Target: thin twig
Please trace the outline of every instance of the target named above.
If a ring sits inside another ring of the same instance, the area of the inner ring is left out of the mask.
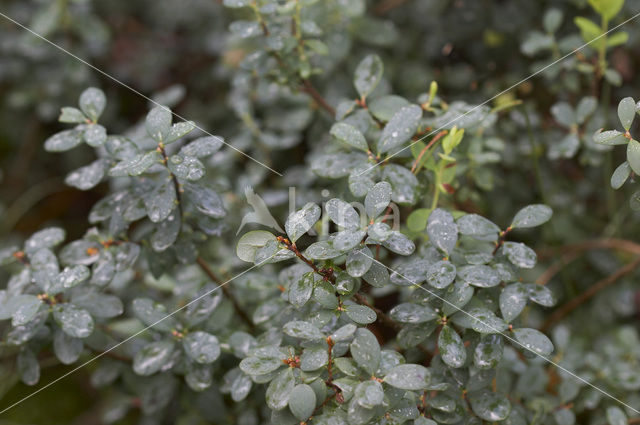
[[[545,285],[558,273],[567,265],[578,258],[580,256],[578,252],[570,252],[561,256],[560,260],[551,265],[548,269],[540,275],[536,281],[536,284]]]
[[[571,252],[580,252],[599,249],[609,249],[623,251],[634,254],[640,255],[640,244],[634,242],[629,240],[614,238],[604,238],[584,241],[556,248],[546,249],[538,252],[539,258],[546,258],[556,256],[559,251],[564,253]]]
[[[543,333],[575,309],[591,298],[599,292],[609,286],[613,284],[621,278],[635,270],[640,264],[640,255],[632,262],[619,269],[614,273],[597,282],[579,296],[570,300],[549,316],[540,329]]]
[[[301,79],[301,91],[302,91],[310,95],[318,105],[325,109],[332,117],[335,116],[335,109],[329,104],[308,79]],[[259,8],[254,6],[253,8],[262,29],[264,35],[269,36],[270,32],[268,27],[261,14]],[[286,65],[278,53],[274,51],[270,53],[276,60],[281,68],[286,69]]]
[[[227,286],[222,284],[222,281],[213,271],[202,257],[198,257],[196,261],[199,266],[208,277],[220,287],[224,294],[230,301],[234,307],[234,308],[240,317],[251,329],[255,329],[255,325],[243,309],[238,301],[234,295],[231,291]]]
[[[505,231],[500,231],[498,241],[495,242],[495,247],[492,253],[492,255],[496,256],[495,255],[499,249],[504,243],[507,235],[512,229],[510,225]]]
[[[222,280],[216,275],[203,258],[197,257],[196,262],[207,276],[220,287],[225,296],[230,300],[240,318],[248,325],[250,329],[255,329],[255,325],[243,309],[230,289],[222,284]],[[182,190],[176,176],[166,167],[172,179],[176,195],[176,199],[181,217],[183,216],[181,197]],[[168,158],[163,144],[158,144],[158,151],[162,156],[164,165],[167,166]]]
[[[317,104],[327,111],[332,117],[335,116],[335,110],[317,90],[308,79],[302,79],[302,91],[303,91],[311,96]]]
[[[374,7],[373,11],[375,15],[383,15],[398,7],[402,6],[408,0],[383,0]]]
[[[421,151],[415,161],[411,169],[411,173],[415,173],[416,170],[422,158],[427,151],[439,140],[447,134],[448,134],[448,130],[443,130],[436,135]]]
[[[569,263],[577,259],[583,252],[591,250],[606,249],[617,250],[627,252],[633,254],[640,255],[640,244],[628,240],[612,238],[607,239],[601,239],[591,240],[569,245],[556,249],[547,249],[538,253],[540,258],[548,257],[554,255],[559,251],[563,252],[558,261],[553,264],[537,279],[536,284],[545,285],[559,272]]]

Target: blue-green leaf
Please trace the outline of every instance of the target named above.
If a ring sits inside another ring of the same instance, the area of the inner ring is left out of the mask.
[[[503,396],[486,389],[476,392],[470,393],[469,398],[472,410],[477,415],[482,419],[491,422],[501,421],[506,419],[508,417],[511,410],[511,405],[507,398]]]
[[[417,105],[410,105],[401,108],[395,113],[391,119],[385,126],[377,143],[377,150],[379,154],[386,153],[399,147],[412,138],[418,128],[419,123],[422,116],[422,108]]]
[[[220,355],[220,345],[217,338],[215,336],[203,331],[195,331],[187,334],[183,339],[182,343],[186,354],[197,363],[206,364],[214,362]]]
[[[316,395],[312,388],[306,384],[298,384],[293,388],[292,392],[295,396],[289,398],[289,408],[295,417],[301,421],[306,421],[312,414],[316,406]]]
[[[369,149],[365,137],[357,128],[349,124],[340,122],[335,124],[331,127],[330,134],[340,142],[352,147],[367,152]]]
[[[552,214],[551,208],[542,204],[533,204],[535,205],[530,205],[521,209],[515,216],[510,227],[513,228],[526,228],[535,227],[545,223],[551,218]]]
[[[286,220],[285,227],[286,232],[291,242],[295,243],[299,238],[313,227],[320,217],[321,211],[320,207],[314,203],[307,203],[303,208],[291,214]]]
[[[515,339],[527,349],[537,354],[544,356],[550,355],[553,351],[553,344],[546,335],[537,330],[529,328],[519,328],[512,331],[515,337]]]
[[[371,54],[366,56],[358,65],[354,74],[354,84],[361,98],[365,98],[374,90],[381,80],[383,72],[383,64],[379,56]]]
[[[441,357],[445,364],[453,368],[460,368],[466,363],[466,349],[460,337],[455,330],[453,330],[450,326],[444,325],[441,330],[437,342]]]
[[[458,238],[458,227],[454,221],[453,216],[448,212],[437,207],[430,215],[427,224],[427,233],[432,244],[448,255],[452,252],[456,245]]]
[[[356,335],[350,346],[350,351],[353,358],[360,367],[368,373],[372,375],[376,372],[380,364],[381,358],[381,354],[380,347],[376,338],[368,329],[360,328],[356,331]]]
[[[145,124],[147,132],[152,138],[158,142],[162,142],[168,137],[171,126],[172,116],[170,109],[164,106],[156,106],[147,114]]]
[[[73,337],[80,338],[86,338],[93,332],[94,324],[92,317],[87,310],[77,307],[72,304],[65,303],[56,305],[53,310],[53,316],[55,320],[64,332]]]
[[[388,370],[384,378],[384,382],[394,387],[405,390],[422,390],[428,388],[431,376],[430,370],[423,366],[415,364],[400,364]]]
[[[82,92],[79,99],[79,105],[82,112],[94,122],[98,120],[106,105],[106,97],[103,91],[97,88],[90,87]]]
[[[133,369],[136,374],[144,376],[149,376],[161,370],[163,366],[169,362],[174,349],[174,343],[169,340],[162,340],[148,344],[136,353],[133,360]]]

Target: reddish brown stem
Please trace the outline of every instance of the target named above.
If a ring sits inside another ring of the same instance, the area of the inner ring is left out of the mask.
[[[640,245],[628,240],[611,238],[609,239],[599,239],[586,241],[565,246],[556,250],[554,249],[548,249],[538,253],[539,257],[543,258],[551,256],[557,256],[557,251],[562,251],[562,255],[560,256],[560,260],[553,264],[537,279],[536,283],[543,285],[547,284],[560,270],[569,263],[577,259],[585,251],[601,249],[608,249],[626,252],[633,254],[640,255]]]
[[[302,79],[302,90],[311,96],[317,104],[327,111],[332,117],[335,116],[335,110],[324,98],[316,89],[308,79]]]
[[[383,0],[375,6],[373,10],[374,14],[379,15],[383,15],[398,7],[402,6],[408,0]]]
[[[293,243],[286,238],[281,236],[276,239],[285,245],[287,249],[294,253],[297,257],[310,267],[319,275],[333,284],[335,284],[336,277],[332,268],[325,269],[323,268],[318,268],[313,261],[305,257],[298,249],[295,243]]]
[[[623,251],[634,254],[640,255],[640,244],[628,240],[615,238],[608,238],[604,239],[599,239],[589,240],[556,248],[549,249],[538,252],[540,258],[556,256],[559,251],[564,253],[573,252],[582,252],[590,250],[603,249],[609,249]]]
[[[203,272],[214,282],[220,287],[226,297],[229,299],[240,318],[245,322],[250,329],[256,328],[252,321],[243,309],[238,301],[234,295],[220,278],[216,275],[203,258],[199,257],[195,260]]]
[[[635,270],[640,264],[640,256],[633,261],[617,270],[616,272],[597,282],[579,296],[572,299],[559,308],[553,313],[549,317],[544,323],[540,330],[543,332],[549,329],[555,324],[571,312],[602,290],[613,284],[621,278]]]
[[[579,258],[579,254],[575,252],[571,252],[561,256],[559,261],[558,261],[552,265],[541,275],[539,277],[535,282],[540,285],[545,285],[559,272],[568,264],[575,260],[575,259]]]
[[[324,98],[317,90],[308,79],[301,79],[302,86],[302,90],[311,96],[317,104],[326,110],[332,117],[335,116],[335,110]],[[268,27],[266,23],[260,14],[256,12],[259,21],[264,35],[267,36],[270,34]],[[272,52],[271,55],[275,58],[281,68],[286,68],[285,63],[277,52]]]
[[[327,385],[332,385],[333,381],[332,362],[333,362],[332,355],[332,349],[334,345],[334,343],[331,337],[330,336],[326,338],[326,341],[328,345],[328,358],[327,373],[328,371]]]
[[[499,238],[491,255],[495,255],[499,249],[504,243],[506,238],[506,235],[512,230],[509,226],[505,231],[501,231],[499,235]]]
[[[448,130],[443,130],[436,135],[421,151],[415,161],[411,169],[411,173],[415,173],[420,162],[422,158],[429,149],[439,140],[447,134],[448,134]]]

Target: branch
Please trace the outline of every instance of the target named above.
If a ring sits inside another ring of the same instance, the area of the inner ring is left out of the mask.
[[[615,238],[607,238],[603,239],[599,239],[589,240],[556,248],[547,249],[539,252],[539,256],[542,258],[554,256],[560,251],[564,253],[573,252],[582,252],[590,250],[603,249],[607,249],[623,251],[634,254],[640,255],[640,244],[628,240]]]
[[[279,235],[278,240],[281,244],[282,243],[300,259],[314,270],[314,272],[321,276],[328,281],[335,285],[336,277],[333,268],[320,268],[311,260],[307,258],[297,249],[296,245],[285,238]],[[377,314],[378,320],[387,326],[397,331],[401,329],[401,325],[395,321],[381,310],[375,307],[368,302],[364,296],[358,293],[354,293],[353,298],[357,303],[370,308]]]
[[[236,311],[242,320],[248,325],[250,329],[255,329],[255,325],[246,313],[242,308],[240,304],[234,295],[220,278],[215,274],[202,257],[199,257],[195,260],[204,273],[214,282],[220,287],[226,297],[230,300]]]
[[[317,104],[327,111],[332,117],[335,116],[336,111],[324,98],[315,88],[312,84],[308,79],[302,79],[302,91],[305,92],[311,96]]]
[[[314,87],[308,79],[301,79],[302,86],[301,91],[305,92],[313,98],[317,104],[326,110],[332,117],[335,116],[335,110]],[[253,5],[254,12],[256,15],[265,36],[269,36],[270,32],[268,27],[258,8]],[[286,65],[278,53],[274,51],[270,53],[276,60],[281,68],[286,70],[287,66]]]
[[[586,291],[579,296],[572,299],[559,308],[545,321],[540,330],[543,332],[547,330],[564,317],[602,290],[613,284],[621,278],[635,270],[640,264],[640,256],[635,259],[635,260],[621,268],[611,275],[597,282]]]
[[[436,135],[421,151],[415,161],[411,169],[411,173],[415,173],[419,163],[426,152],[427,151],[440,139],[445,136],[448,132],[447,130],[443,130]]]
[[[376,15],[383,15],[400,6],[407,2],[407,0],[383,0],[374,7],[373,12]]]
[[[536,284],[545,285],[565,266],[569,263],[577,259],[584,251],[603,249],[609,249],[627,252],[633,254],[640,255],[640,244],[628,240],[611,238],[609,239],[599,239],[591,240],[569,245],[556,249],[549,249],[539,252],[539,257],[542,258],[557,255],[557,251],[562,251],[562,255],[560,256],[560,260],[552,265],[537,279]]]
[[[545,285],[558,273],[566,266],[573,261],[579,257],[579,253],[574,252],[570,252],[565,254],[560,257],[560,260],[555,263],[545,270],[541,276],[536,280],[536,284]]]

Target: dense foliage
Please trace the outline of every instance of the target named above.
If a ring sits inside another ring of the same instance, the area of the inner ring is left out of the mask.
[[[238,0],[170,2],[10,1],[1,8],[0,131],[3,153],[2,282],[0,286],[0,419],[13,423],[288,424],[624,424],[640,422],[640,292],[639,279],[640,142],[635,139],[640,105],[633,98],[640,37],[639,4],[625,0],[505,1]],[[15,25],[8,17],[20,21],[56,46]]]

